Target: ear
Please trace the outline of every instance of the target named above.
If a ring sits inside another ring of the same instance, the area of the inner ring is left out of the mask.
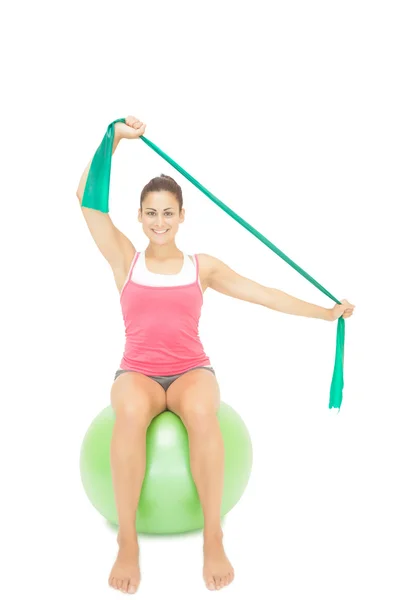
[[[142,222],[142,215],[140,207],[138,210],[138,221],[141,222]]]
[[[183,207],[180,214],[180,223],[183,223],[185,219],[185,210]]]

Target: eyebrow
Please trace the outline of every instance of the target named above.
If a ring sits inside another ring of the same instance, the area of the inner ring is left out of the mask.
[[[156,211],[156,209],[154,208],[147,207],[146,210],[151,210]],[[169,210],[173,208],[174,207],[169,207],[167,208],[163,209],[165,210]]]

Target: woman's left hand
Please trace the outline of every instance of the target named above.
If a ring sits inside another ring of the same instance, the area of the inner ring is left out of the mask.
[[[343,316],[344,319],[351,317],[353,314],[355,306],[350,303],[345,299],[341,301],[341,304],[336,304],[331,310],[331,320],[334,321]]]

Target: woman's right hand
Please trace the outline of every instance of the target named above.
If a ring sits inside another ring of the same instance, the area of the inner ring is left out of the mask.
[[[125,123],[119,122],[115,123],[114,127],[115,135],[118,135],[120,139],[136,139],[140,137],[144,134],[147,125],[143,123],[134,116],[129,116],[125,118]]]

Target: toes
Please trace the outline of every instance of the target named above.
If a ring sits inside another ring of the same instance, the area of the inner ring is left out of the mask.
[[[219,590],[227,586],[233,581],[234,577],[234,571],[230,572],[225,576],[221,577],[217,576],[215,576],[206,581],[206,586],[210,591]]]
[[[117,586],[116,581],[114,577],[110,577],[109,580],[109,585],[115,589],[117,589]]]
[[[138,586],[136,586],[132,583],[130,583],[128,587],[128,592],[129,594],[133,594],[136,593],[137,587]]]
[[[117,589],[120,590],[121,590],[121,587],[123,583],[123,580],[119,579],[116,580],[117,585]]]
[[[209,580],[208,581],[206,585],[208,589],[208,590],[213,591],[216,589],[214,580],[213,578]]]
[[[124,579],[123,581],[120,589],[123,593],[127,593],[129,585],[129,579]]]

